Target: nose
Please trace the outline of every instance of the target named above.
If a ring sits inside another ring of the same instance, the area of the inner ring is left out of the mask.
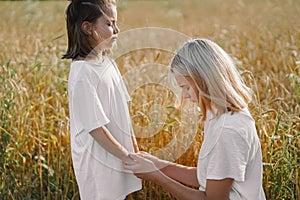
[[[120,30],[118,26],[116,25],[113,26],[114,30],[113,29],[114,33],[115,34],[116,34],[120,32]]]

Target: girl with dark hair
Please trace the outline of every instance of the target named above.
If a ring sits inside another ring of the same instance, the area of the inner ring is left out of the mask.
[[[127,104],[130,99],[124,83],[115,62],[104,54],[113,47],[119,32],[117,25],[117,15],[116,2],[113,0],[73,0],[69,5],[66,11],[66,18],[68,37],[68,48],[63,58],[72,59],[68,81],[68,85],[70,116],[71,148],[73,165],[76,178],[79,188],[80,196],[82,200],[124,200],[128,194],[141,189],[141,181],[130,172],[123,168],[122,162],[133,162],[128,153],[138,152],[138,147],[134,136]]]

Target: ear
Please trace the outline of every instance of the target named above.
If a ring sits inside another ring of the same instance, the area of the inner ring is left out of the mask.
[[[81,30],[87,35],[91,36],[92,34],[92,23],[91,23],[87,21],[83,21],[82,25],[81,26]]]

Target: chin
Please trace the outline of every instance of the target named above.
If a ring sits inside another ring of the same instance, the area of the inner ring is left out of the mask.
[[[103,48],[104,49],[109,49],[113,48],[116,44],[116,40],[108,40],[110,41],[105,41],[99,44],[98,45],[98,46]]]
[[[116,41],[112,41],[105,46],[107,47],[105,48],[110,49],[116,46]]]

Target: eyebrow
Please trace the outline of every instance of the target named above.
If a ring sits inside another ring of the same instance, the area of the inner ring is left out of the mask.
[[[106,18],[106,20],[110,22],[114,22],[114,23],[118,21],[114,19],[110,19]]]

